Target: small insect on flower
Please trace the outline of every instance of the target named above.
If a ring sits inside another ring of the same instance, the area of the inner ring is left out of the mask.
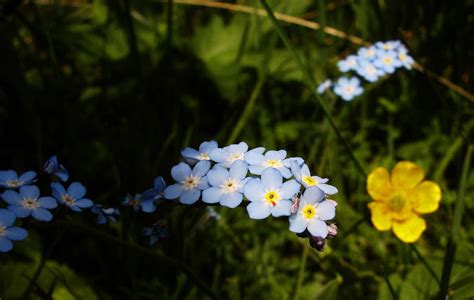
[[[69,177],[69,173],[68,172],[63,165],[58,163],[58,160],[56,155],[54,155],[47,160],[44,165],[44,169],[46,173],[50,174],[57,177],[60,181],[65,182],[67,181]]]
[[[261,147],[253,149],[248,152],[248,146],[245,142],[241,142],[238,144],[234,144],[221,148],[214,149],[209,155],[212,161],[216,162],[220,165],[226,168],[230,168],[231,165],[236,161],[241,160],[246,161],[246,156],[250,153],[258,153],[262,154],[265,150],[265,148]]]
[[[386,169],[379,167],[370,173],[367,179],[367,189],[369,194],[374,201],[368,204],[371,214],[371,220],[376,229],[382,231],[386,231],[392,229],[396,236],[405,243],[412,243],[418,240],[423,232],[426,228],[426,222],[419,216],[422,214],[432,213],[438,209],[441,198],[441,189],[434,181],[423,181],[425,174],[423,170],[414,163],[407,161],[403,161],[396,164],[390,175]]]
[[[70,184],[67,190],[64,188],[62,184],[58,183],[53,183],[51,184],[53,196],[62,204],[68,207],[72,210],[76,212],[81,212],[81,208],[90,208],[94,203],[89,199],[84,198],[87,190],[80,182],[75,182]]]
[[[339,78],[334,87],[334,93],[342,98],[347,101],[350,101],[355,97],[363,93],[363,89],[360,85],[360,80],[356,77],[352,77],[348,78],[346,77],[343,77]]]
[[[199,161],[206,160],[210,160],[210,156],[209,155],[211,151],[218,148],[218,145],[216,141],[207,141],[209,142],[204,142],[199,146],[199,150],[196,150],[192,148],[188,147],[187,147],[181,151],[181,155],[185,158],[187,162],[193,165],[197,162]]]
[[[165,199],[174,199],[179,198],[181,203],[190,205],[195,203],[201,197],[201,191],[206,189],[209,187],[208,180],[206,175],[211,165],[210,161],[206,160],[198,162],[192,170],[189,165],[185,163],[181,163],[173,167],[171,171],[172,178],[178,183],[168,186],[164,192]]]
[[[7,188],[14,189],[18,188],[22,186],[31,184],[35,182],[37,174],[33,171],[29,171],[24,173],[20,176],[18,178],[18,175],[16,171],[12,170],[9,170],[5,171],[0,171],[0,186]]]
[[[262,172],[261,179],[252,179],[247,182],[244,187],[244,194],[251,203],[246,207],[251,219],[262,219],[267,218],[270,214],[275,217],[288,216],[291,214],[291,208],[292,204],[291,200],[296,193],[300,190],[300,185],[294,178],[283,183],[283,178],[280,172],[273,168],[269,168]]]
[[[51,197],[40,197],[40,190],[35,186],[21,186],[18,194],[18,192],[11,190],[5,191],[2,196],[5,201],[9,204],[8,209],[14,213],[19,218],[25,218],[31,215],[34,218],[41,221],[52,221],[53,215],[47,210],[57,208],[57,201]]]
[[[97,221],[97,225],[98,224],[102,225],[107,223],[107,220],[109,220],[113,223],[117,222],[116,221],[116,217],[120,216],[120,211],[116,208],[105,208],[104,209],[102,205],[96,204],[98,205],[93,205],[91,208],[91,212],[98,215]]]
[[[14,223],[16,218],[14,213],[4,209],[0,209],[0,252],[6,252],[10,251],[13,247],[13,243],[10,241],[15,241],[24,240],[28,236],[28,232],[24,229],[19,227],[11,227]]]
[[[146,212],[151,213],[155,211],[160,200],[164,199],[164,193],[166,186],[166,184],[163,178],[163,177],[160,176],[155,178],[154,183],[154,187],[151,189],[145,191],[141,196],[141,207],[144,212]]]
[[[128,206],[133,207],[134,211],[137,212],[141,207],[141,203],[142,195],[140,194],[135,194],[133,197],[131,194],[127,194],[121,204],[124,206]]]
[[[303,193],[299,192],[292,198],[292,202],[290,210],[292,214],[296,213],[297,212],[302,194]]]

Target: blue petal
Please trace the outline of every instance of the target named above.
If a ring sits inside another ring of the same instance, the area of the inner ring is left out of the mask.
[[[14,205],[19,205],[20,201],[22,200],[21,196],[16,191],[10,190],[6,190],[2,195],[3,200],[9,204]]]
[[[99,215],[97,219],[97,224],[101,225],[106,224],[107,220],[107,219],[103,214],[99,214]]]
[[[307,227],[307,225],[305,219],[299,214],[292,214],[289,219],[290,225],[289,230],[296,233],[302,233]]]
[[[278,170],[284,178],[288,179],[289,178],[292,176],[291,172],[288,168],[284,167],[279,167]]]
[[[272,160],[284,160],[287,154],[288,153],[284,150],[274,151],[276,150],[269,150],[265,155],[266,158]]]
[[[53,197],[54,196],[57,200],[62,201],[62,195],[66,194],[66,191],[64,187],[59,183],[51,183]]]
[[[7,238],[3,236],[0,236],[0,252],[6,252],[10,251],[13,247],[13,245],[11,241]]]
[[[301,186],[296,180],[292,179],[292,180],[287,181],[280,187],[281,197],[284,199],[291,199],[295,194],[299,192]]]
[[[265,148],[263,147],[258,147],[253,149],[252,149],[247,152],[248,153],[256,153],[263,154],[265,152]]]
[[[224,194],[221,199],[220,203],[223,207],[224,206],[231,208],[234,208],[238,206],[242,203],[243,197],[244,196],[240,193],[234,192],[235,193]]]
[[[216,165],[215,167],[208,172],[207,177],[210,184],[211,185],[217,187],[221,186],[228,179],[229,175],[229,171],[226,169],[220,166]]]
[[[68,187],[67,192],[68,195],[77,200],[82,199],[86,193],[86,189],[82,184],[78,182],[74,182]]]
[[[261,201],[263,198],[265,194],[265,188],[259,179],[253,179],[251,180],[250,180],[245,184],[243,189],[245,197],[250,201]]]
[[[28,232],[24,229],[19,227],[11,227],[6,230],[6,237],[11,240],[17,241],[19,240],[23,240],[28,236]]]
[[[207,160],[203,161],[199,161],[194,167],[192,171],[193,176],[202,177],[207,174],[211,166],[211,162]]]
[[[171,171],[171,174],[173,178],[176,182],[181,182],[191,175],[191,169],[189,165],[185,163],[178,163],[180,164],[174,166]]]
[[[66,182],[67,181],[69,177],[69,173],[68,172],[63,165],[60,165],[60,166],[57,172],[54,173],[54,175],[58,177],[62,182]]]
[[[312,236],[315,236],[325,238],[327,237],[328,231],[327,224],[324,222],[320,220],[314,220],[308,224],[308,231],[310,232]]]
[[[305,176],[309,176],[311,175],[310,172],[309,167],[305,164],[304,164],[301,170],[301,175]]]
[[[201,143],[200,147],[199,148],[199,152],[202,153],[206,153],[208,154],[213,150],[219,147],[216,141],[208,141],[210,142],[205,142]]]
[[[86,198],[76,201],[75,205],[78,207],[83,208],[87,208],[92,207],[94,203],[93,202],[93,201],[89,199],[85,199]]]
[[[253,151],[251,151],[245,154],[245,159],[249,164],[254,165],[262,165],[265,160],[265,156],[260,153]]]
[[[19,177],[19,181],[28,182],[30,182],[34,180],[37,175],[37,173],[33,171],[29,171],[24,173]]]
[[[270,208],[266,203],[262,202],[251,202],[246,208],[250,218],[253,219],[262,219],[267,218],[270,214]]]
[[[65,204],[70,208],[70,209],[76,212],[80,212],[82,211],[78,206],[74,205]]]
[[[141,202],[141,206],[143,211],[148,213],[152,213],[152,212],[156,211],[157,206],[155,200],[153,199],[149,200],[145,200]]]
[[[215,187],[211,187],[203,191],[202,196],[202,198],[203,202],[208,203],[217,203],[221,201],[221,197],[223,196],[223,191],[221,188]]]
[[[45,209],[39,208],[32,211],[32,216],[36,219],[40,221],[45,221],[47,222],[52,220],[53,219],[53,215],[47,210]]]
[[[290,216],[291,212],[291,208],[292,202],[287,200],[281,200],[277,202],[275,206],[271,207],[270,209],[272,216],[276,217],[285,216]]]
[[[187,147],[181,151],[181,155],[186,158],[198,159],[198,157],[200,154],[198,151],[192,148]]]
[[[261,178],[262,183],[266,189],[275,189],[279,188],[282,184],[283,179],[281,173],[277,170],[273,168],[268,168],[263,171]]]
[[[44,167],[45,172],[49,174],[53,174],[57,170],[59,165],[58,164],[57,156],[55,155],[51,157],[45,162]]]
[[[164,177],[158,176],[160,177],[155,178],[154,183],[154,188],[160,193],[161,193],[165,190],[166,186],[166,184],[163,178]]]
[[[218,163],[220,163],[224,162],[227,158],[229,154],[226,150],[219,148],[213,150],[209,153],[209,157],[214,161]]]
[[[321,183],[316,186],[321,189],[325,194],[332,195],[338,193],[338,189],[335,187],[331,185]]]
[[[201,191],[197,189],[193,189],[189,190],[184,190],[180,197],[180,201],[182,204],[186,204],[190,205],[195,203],[199,198],[201,194]]]
[[[16,171],[12,170],[8,170],[6,171],[0,171],[0,183],[5,183],[10,180],[14,180],[18,179],[18,175],[17,175]]]
[[[249,168],[250,173],[254,174],[255,175],[261,175],[266,168],[267,170],[267,167],[262,165],[250,165]]]
[[[233,153],[243,153],[247,152],[248,148],[248,146],[245,142],[241,142],[238,144],[233,144],[226,147],[228,152]]]
[[[57,207],[57,201],[52,197],[42,197],[38,199],[38,203],[40,204],[40,207],[48,209],[52,209]]]
[[[100,205],[95,205],[91,207],[91,212],[94,214],[101,214],[102,212],[102,206]]]
[[[143,201],[148,200],[153,200],[156,198],[154,197],[159,198],[162,196],[160,195],[159,197],[159,194],[156,189],[152,188],[147,190],[142,193],[141,198]]]
[[[22,197],[23,198],[27,198],[36,199],[39,197],[40,193],[38,187],[34,186],[23,186],[21,187],[20,188],[20,194]]]
[[[31,209],[25,208],[21,206],[14,205],[10,205],[9,207],[8,205],[8,210],[9,210],[15,214],[17,218],[24,218],[30,216],[31,212]]]
[[[166,199],[175,199],[181,196],[181,195],[183,191],[183,186],[180,184],[174,184],[172,185],[167,187],[164,192],[164,195]]]
[[[0,209],[0,224],[6,227],[8,227],[12,225],[15,221],[16,217],[14,213],[5,209]]]
[[[315,186],[311,186],[306,189],[303,196],[306,203],[313,203],[311,204],[317,203],[323,200],[325,196],[323,192],[318,188]]]
[[[209,188],[207,176],[203,176],[205,177],[201,177],[199,182],[197,186],[197,189],[201,190],[205,190],[205,189]]]
[[[292,173],[296,180],[298,180],[300,183],[302,178],[302,170],[298,163],[296,161],[292,161],[291,164],[291,169]]]
[[[329,201],[322,201],[316,206],[316,210],[318,218],[324,221],[333,219],[335,216],[335,206],[333,202]]]
[[[236,179],[242,180],[243,179],[247,176],[248,170],[248,166],[246,162],[244,161],[238,160],[240,161],[235,161],[231,166],[229,173],[231,178]]]

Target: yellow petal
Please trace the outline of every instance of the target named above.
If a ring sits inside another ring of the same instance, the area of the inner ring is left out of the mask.
[[[412,243],[418,240],[423,232],[426,228],[425,220],[414,214],[412,217],[404,221],[393,221],[393,230],[396,236],[402,241],[406,243]]]
[[[439,186],[435,182],[429,181],[424,181],[416,187],[414,189],[409,195],[409,198],[413,205],[416,212],[424,214],[433,212],[438,209],[441,198],[441,190]]]
[[[374,200],[378,201],[382,201],[386,199],[390,196],[391,191],[390,176],[387,169],[379,167],[370,173],[367,179],[367,190],[369,194]]]
[[[392,221],[391,214],[390,210],[385,203],[377,202],[372,202],[368,204],[368,206],[371,212],[371,220],[376,229],[382,231],[390,230],[392,226]]]
[[[391,181],[393,189],[409,189],[413,188],[417,185],[423,180],[424,176],[424,171],[414,163],[407,161],[402,161],[397,164],[392,171],[391,176]]]

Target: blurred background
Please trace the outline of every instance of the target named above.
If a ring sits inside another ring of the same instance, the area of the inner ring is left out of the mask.
[[[303,157],[313,172],[329,179],[341,191],[333,198],[339,202],[336,220],[341,233],[320,253],[289,231],[287,219],[250,220],[245,209],[214,208],[217,216],[202,205],[186,206],[163,202],[153,215],[121,207],[122,215],[118,223],[99,227],[90,213],[77,214],[49,223],[28,223],[29,237],[7,254],[0,254],[0,298],[5,299],[323,299],[390,299],[387,279],[401,299],[429,299],[437,295],[438,284],[417,255],[417,251],[440,277],[466,147],[472,140],[474,103],[419,71],[401,70],[373,84],[366,84],[364,94],[347,103],[329,92],[323,96],[337,125],[368,172],[377,166],[392,167],[398,160],[411,160],[425,169],[428,179],[437,181],[444,191],[440,210],[425,217],[428,228],[414,248],[397,240],[391,232],[376,232],[367,218],[368,196],[365,183],[326,120],[322,110],[268,18],[251,13],[254,8],[261,8],[259,1],[241,0],[228,2],[252,8],[248,13],[205,7],[200,1],[110,0],[2,0],[0,20],[0,169],[40,171],[45,160],[55,153],[70,173],[71,181],[80,181],[88,188],[87,197],[107,207],[118,207],[127,193],[136,194],[150,188],[158,174],[171,183],[170,168],[180,160],[180,151],[184,146],[198,147],[201,142],[214,139],[222,146],[241,141],[271,149],[286,149],[290,155]],[[474,1],[313,0],[267,1],[275,11],[333,27],[369,42],[401,39],[419,64],[469,91],[474,91]],[[335,63],[361,47],[345,39],[282,21],[282,25],[316,82],[340,76]],[[474,172],[468,177],[464,213],[451,281],[451,299],[465,299],[474,297]],[[141,230],[158,222],[168,229],[168,237],[151,248]],[[50,195],[49,179],[41,174],[39,184],[43,195]]]

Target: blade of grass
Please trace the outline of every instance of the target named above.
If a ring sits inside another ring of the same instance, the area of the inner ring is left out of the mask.
[[[392,300],[397,300],[398,298],[398,297],[395,290],[392,285],[388,277],[387,276],[385,271],[383,267],[382,266],[382,271],[384,279],[388,287]]]
[[[452,227],[451,234],[448,239],[445,255],[438,299],[446,299],[448,295],[450,279],[454,261],[456,250],[459,232],[461,226],[462,216],[464,209],[464,198],[471,159],[473,149],[474,145],[470,145],[467,150],[463,166],[458,193],[458,197],[456,202]]]
[[[311,75],[293,46],[290,41],[288,37],[276,18],[272,10],[265,0],[260,0],[261,3],[267,13],[269,18],[277,30],[282,40],[300,69],[303,73],[305,82],[312,92],[315,97],[318,101],[322,108],[325,115],[337,137],[343,145],[357,169],[362,176],[366,177],[366,173],[360,163],[355,156],[346,140],[343,137],[341,133],[335,124],[331,116],[329,109],[326,104],[322,98],[315,89],[316,85],[313,80]]]
[[[303,283],[305,272],[306,267],[306,263],[308,256],[308,247],[304,243],[301,257],[300,266],[297,278],[296,277],[296,282],[294,286],[293,290],[289,299],[298,299],[298,294],[301,287]]]
[[[414,244],[410,244],[412,251],[415,252],[416,255],[420,261],[431,275],[436,281],[439,285],[440,284],[440,280],[432,268],[428,263],[421,253],[419,251]]]

